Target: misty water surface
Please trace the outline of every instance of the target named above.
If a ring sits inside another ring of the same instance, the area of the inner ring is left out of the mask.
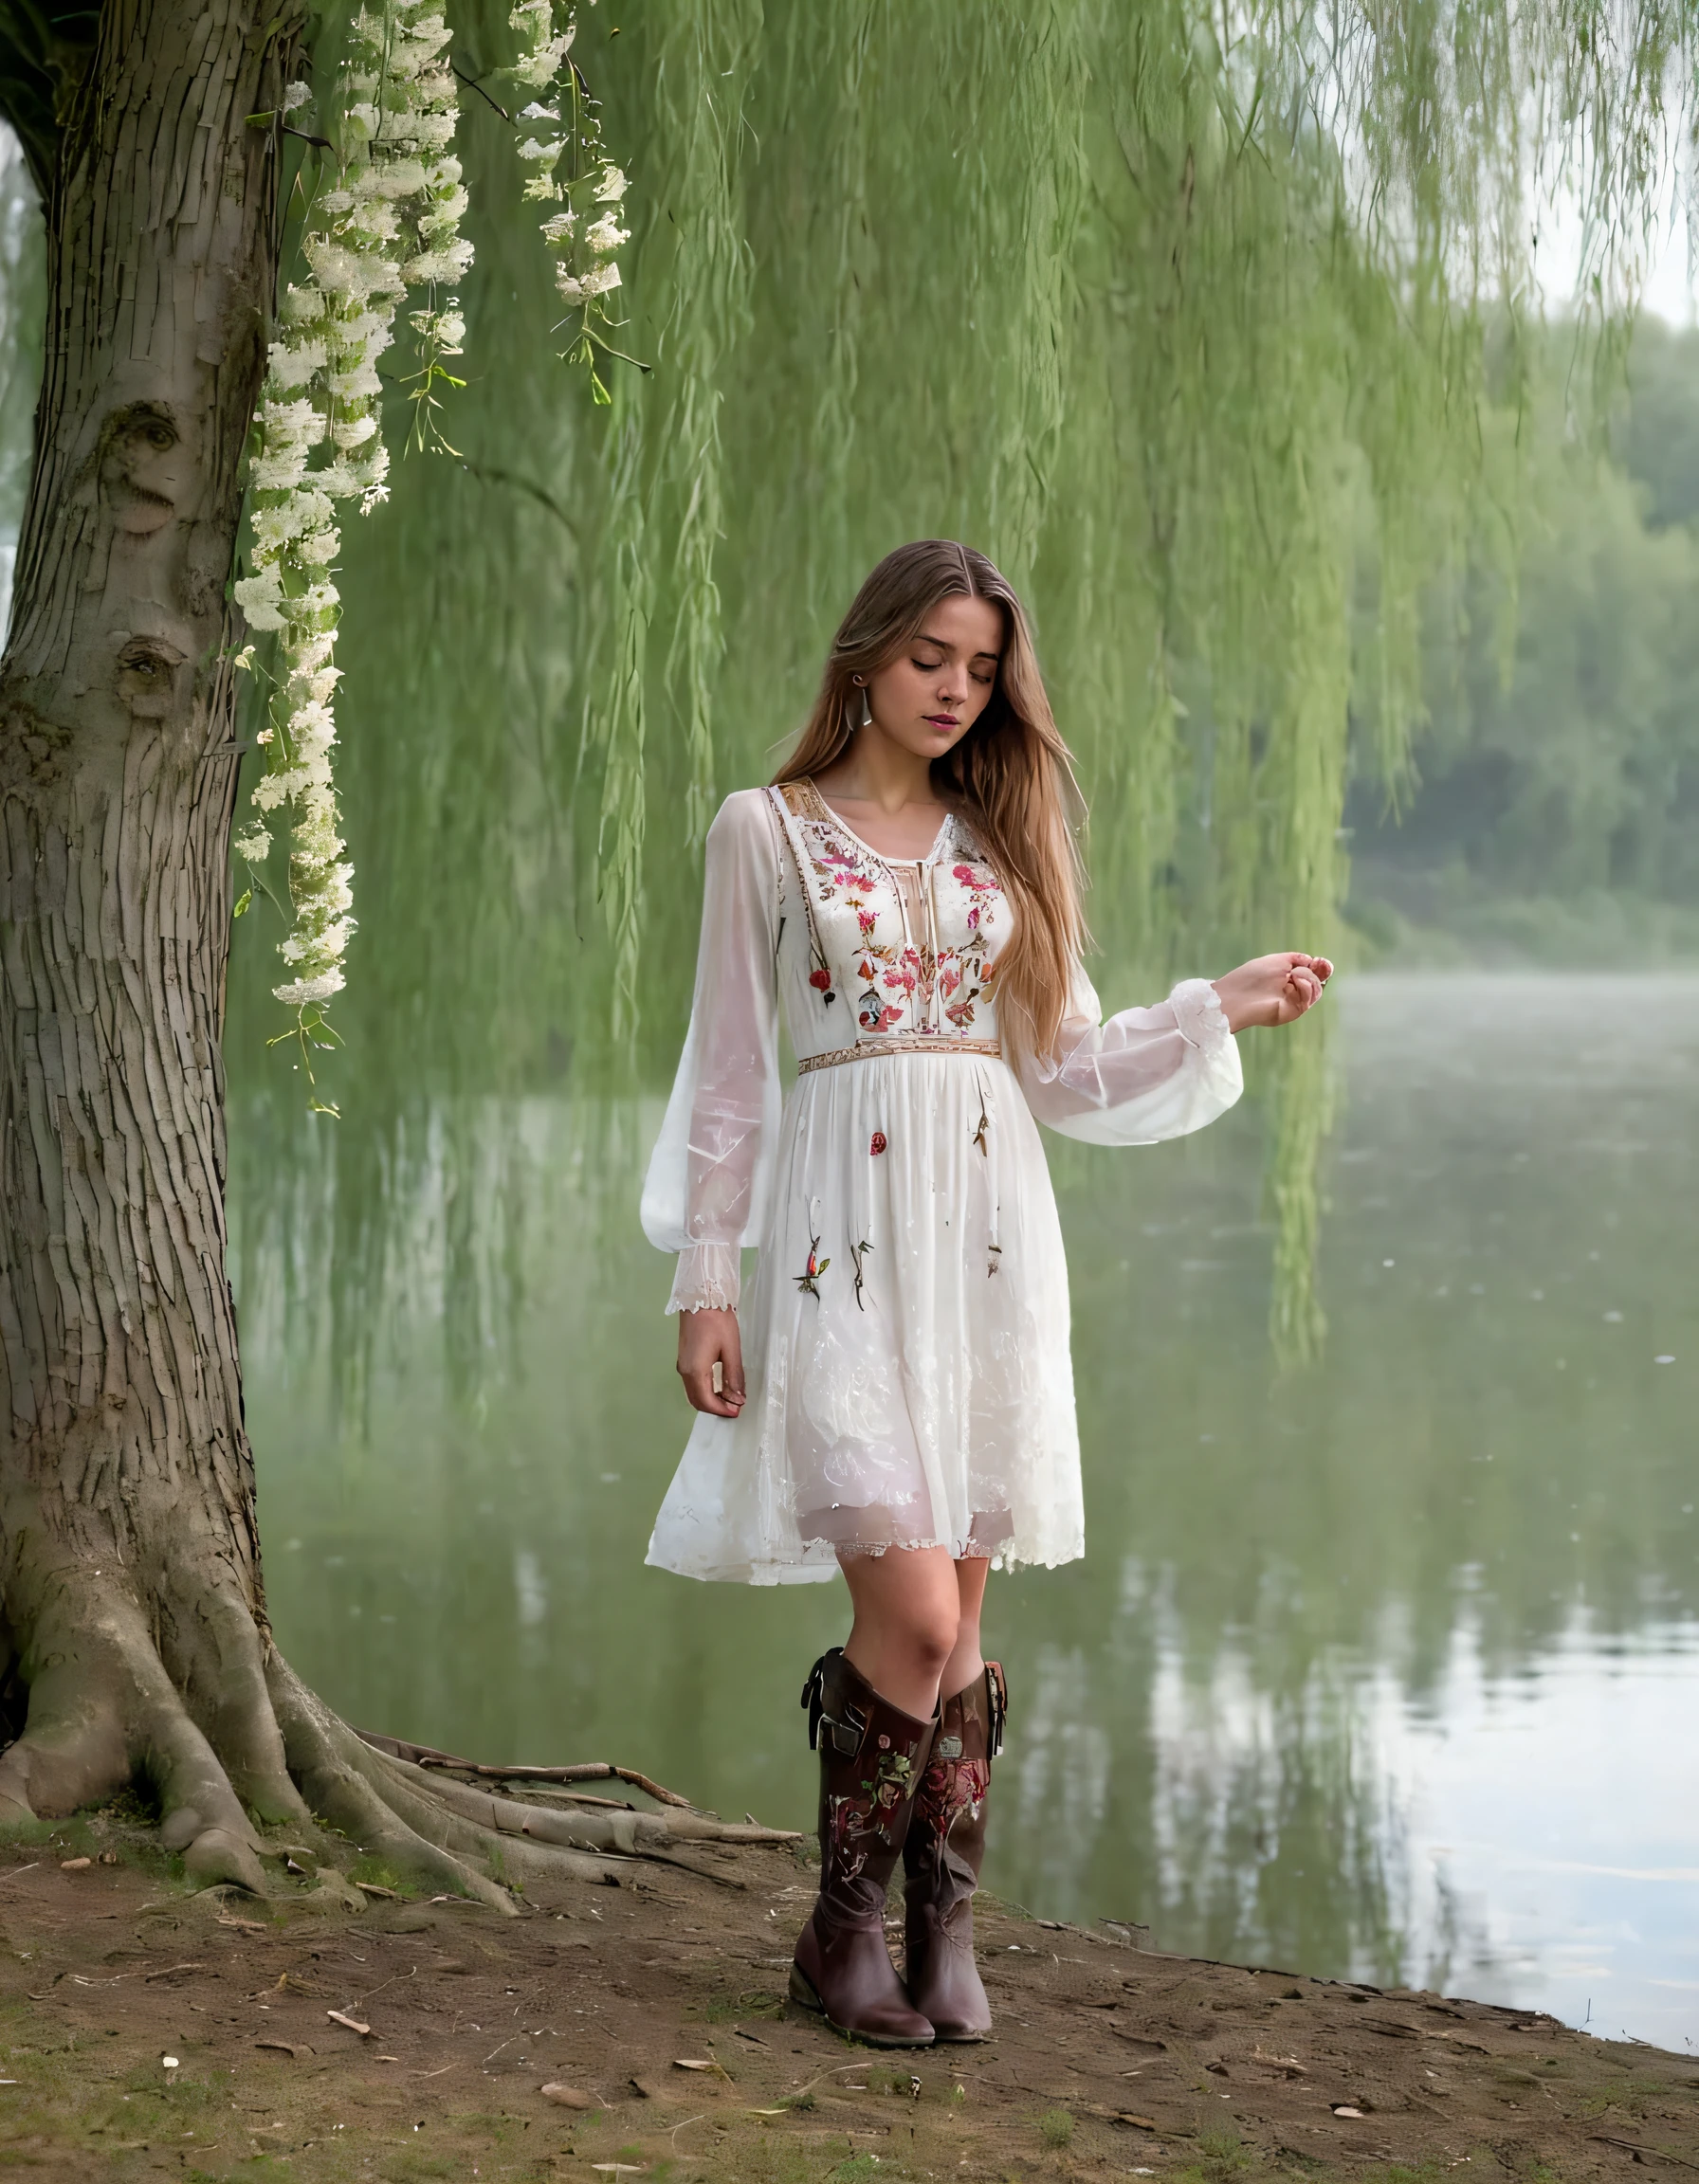
[[[1332,1332],[1320,1368],[1282,1378],[1266,1345],[1270,1233],[1260,1215],[1261,1119],[1248,1106],[1193,1142],[1120,1155],[1051,1144],[1072,1268],[1090,1550],[1083,1566],[993,1581],[990,1635],[1014,1685],[1014,1733],[998,1772],[988,1884],[1044,1916],[1140,1920],[1168,1948],[1511,2000],[1678,2048],[1699,2034],[1699,1545],[1692,1130],[1699,1063],[1699,978],[1361,976],[1336,996],[1340,1115],[1326,1161],[1323,1282]],[[238,1236],[248,1384],[274,1622],[294,1664],[354,1721],[487,1759],[619,1758],[732,1815],[809,1825],[814,1782],[796,1698],[811,1659],[844,1632],[836,1587],[765,1592],[699,1586],[641,1568],[649,1524],[688,1427],[661,1313],[670,1268],[636,1233],[632,1162],[658,1116],[539,1100],[455,1117],[488,1151],[485,1199],[445,1207],[425,1179],[408,1238],[375,1275],[373,1363],[364,1377],[331,1368],[350,1331],[288,1318],[265,1240]]]

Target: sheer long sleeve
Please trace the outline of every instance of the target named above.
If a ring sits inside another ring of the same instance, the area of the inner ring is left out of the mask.
[[[1207,1125],[1236,1101],[1244,1089],[1238,1049],[1213,985],[1203,979],[1183,980],[1159,1007],[1127,1010],[1104,1022],[1095,991],[1082,970],[1076,972],[1066,1015],[1050,1056],[1021,1059],[1020,1075],[1028,1103],[1038,1120],[1069,1137],[1107,1146],[1150,1143],[1185,1135]]]
[[[740,1248],[759,1240],[780,1110],[776,982],[778,870],[774,820],[760,792],[743,792],[727,799],[709,830],[706,844],[703,925],[689,1031],[659,1138],[650,1160],[642,1200],[642,1225],[651,1244],[681,1255],[667,1311],[738,1305],[740,1294]]]

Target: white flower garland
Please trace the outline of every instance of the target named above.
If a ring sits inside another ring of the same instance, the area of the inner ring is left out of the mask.
[[[338,592],[329,573],[341,546],[337,502],[357,498],[364,514],[386,499],[389,455],[380,434],[378,357],[392,345],[394,314],[408,287],[429,290],[426,307],[411,315],[422,358],[411,380],[415,445],[444,445],[435,423],[438,382],[458,387],[444,359],[460,355],[466,330],[453,289],[473,257],[458,228],[466,204],[460,162],[451,155],[457,100],[440,0],[390,0],[387,12],[364,7],[352,24],[341,81],[345,97],[336,185],[318,191],[301,245],[308,278],[286,290],[253,431],[250,571],[233,589],[251,629],[280,632],[280,669],[259,740],[267,759],[234,849],[253,868],[273,846],[267,816],[289,808],[291,930],[279,948],[294,974],[273,992],[299,1012],[296,1030],[311,1076],[310,1046],[329,1040],[322,1008],[345,983],[341,959],[356,921],[332,772]],[[587,365],[596,401],[611,399],[594,365],[597,348],[618,355],[591,322],[610,323],[605,300],[621,283],[614,253],[630,237],[617,222],[627,178],[602,153],[599,126],[569,53],[576,31],[569,0],[518,0],[509,19],[522,45],[511,76],[539,96],[518,118],[538,132],[521,139],[519,155],[534,167],[524,196],[557,207],[542,223],[562,299],[581,314],[565,359]],[[285,114],[308,106],[308,86],[296,82],[285,95]],[[252,668],[251,645],[236,664]]]
[[[282,632],[280,671],[261,740],[267,765],[251,796],[258,814],[293,811],[289,871],[293,928],[279,948],[295,974],[273,992],[300,1012],[303,1041],[322,1025],[322,1005],[344,985],[341,959],[353,926],[351,883],[332,776],[334,650],[340,600],[329,572],[340,547],[336,503],[357,497],[365,513],[386,498],[389,457],[379,430],[377,357],[392,344],[394,313],[407,287],[432,290],[427,308],[411,315],[423,356],[413,390],[416,437],[433,437],[434,387],[465,337],[456,296],[434,297],[459,281],[473,254],[458,229],[467,198],[451,147],[456,120],[455,84],[444,52],[450,35],[434,0],[394,0],[389,16],[363,9],[353,24],[343,75],[345,96],[339,173],[316,198],[301,246],[309,278],[286,290],[258,412],[251,467],[253,549],[249,573],[233,588],[251,628]],[[250,866],[267,855],[272,840],[264,816],[254,817],[233,845]],[[307,87],[294,83],[285,103],[292,114],[307,103]]]
[[[573,9],[562,0],[519,0],[508,19],[525,48],[510,74],[538,96],[518,117],[535,132],[519,144],[519,156],[536,169],[523,189],[526,199],[560,207],[541,222],[541,232],[557,260],[556,284],[565,303],[580,312],[577,332],[564,355],[567,361],[588,367],[595,401],[605,404],[611,398],[594,364],[597,348],[620,356],[593,326],[593,319],[611,324],[605,300],[621,283],[614,253],[630,238],[618,223],[628,178],[603,153],[599,122],[590,109],[583,80],[569,58],[576,28]]]

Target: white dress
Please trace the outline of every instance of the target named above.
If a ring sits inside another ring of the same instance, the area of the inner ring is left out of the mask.
[[[987,971],[1012,931],[1013,908],[962,821],[947,818],[926,860],[902,864],[875,854],[806,783],[730,795],[707,836],[703,924],[690,1029],[642,1198],[645,1233],[681,1258],[668,1310],[739,1305],[748,1401],[737,1420],[700,1413],[652,1532],[648,1563],[694,1577],[770,1583],[831,1577],[839,1551],[937,1544],[1004,1566],[1061,1564],[1084,1553],[1065,1252],[1036,1121],[1100,1145],[1153,1142],[1199,1129],[1233,1104],[1243,1088],[1237,1052],[1213,985],[1190,979],[1160,1006],[1102,1020],[1095,992],[1079,970],[1055,1053],[1040,1063],[1001,1053]],[[800,1071],[787,1097],[780,1091],[779,1010]],[[740,1247],[760,1254],[747,1299],[740,1299]]]

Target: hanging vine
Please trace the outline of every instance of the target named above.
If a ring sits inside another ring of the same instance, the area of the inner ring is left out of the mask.
[[[565,304],[578,312],[577,332],[563,354],[566,361],[585,367],[598,406],[612,399],[595,363],[597,350],[615,355],[601,330],[612,323],[606,299],[621,286],[621,274],[614,255],[630,237],[618,222],[628,185],[624,173],[604,155],[599,121],[583,79],[570,58],[577,28],[572,11],[549,0],[520,0],[507,18],[524,49],[509,73],[519,84],[539,94],[519,115],[530,131],[519,145],[519,156],[533,169],[524,189],[525,199],[557,207],[541,221],[541,235],[556,260],[555,284]]]

